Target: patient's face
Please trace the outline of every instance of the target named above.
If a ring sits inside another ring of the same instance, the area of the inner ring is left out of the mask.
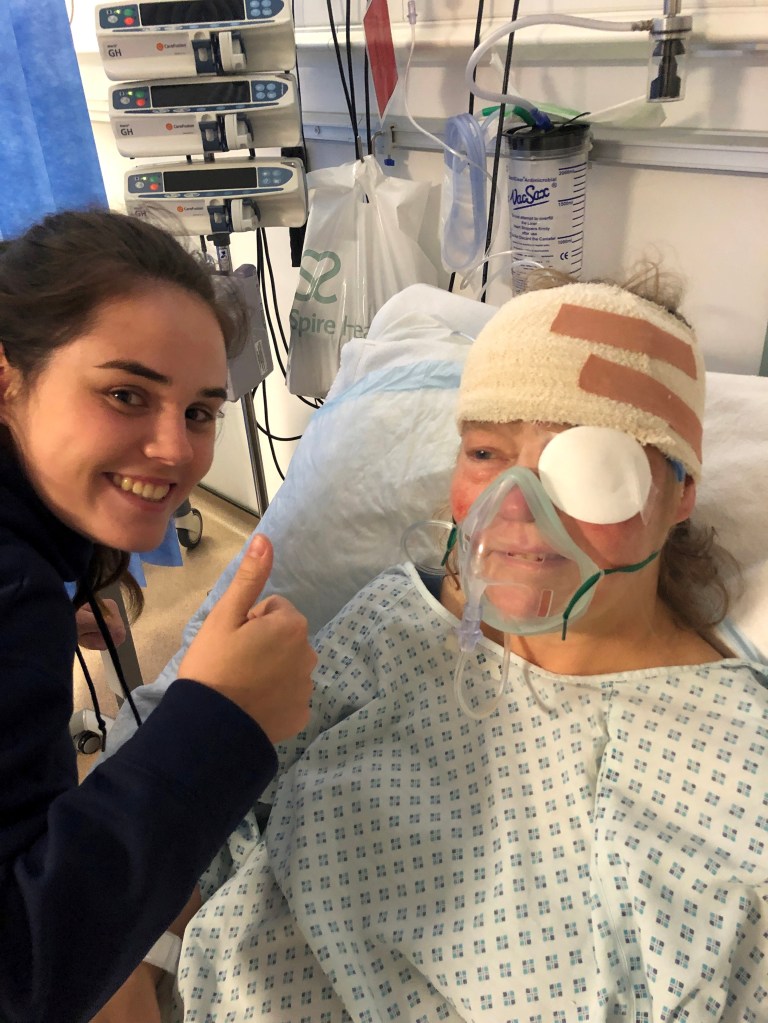
[[[559,513],[564,526],[577,545],[602,569],[638,563],[661,547],[673,525],[689,516],[694,498],[693,485],[681,485],[675,479],[673,470],[661,453],[654,448],[647,448],[653,483],[651,499],[643,514],[619,523],[598,525],[580,521],[564,513]],[[453,518],[460,523],[479,494],[501,473],[516,466],[537,471],[540,454],[552,436],[568,428],[559,425],[516,422],[501,424],[466,423],[464,427],[459,455],[452,479],[450,499]],[[524,552],[541,543],[529,512],[524,508],[511,508],[507,518],[509,525],[508,543],[512,554],[516,544]]]

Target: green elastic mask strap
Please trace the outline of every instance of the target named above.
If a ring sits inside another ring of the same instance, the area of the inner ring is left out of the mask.
[[[657,550],[642,561],[631,565],[602,570],[594,574],[581,585],[569,602],[563,613],[562,641],[566,638],[568,619],[579,599],[593,587],[602,577],[617,573],[633,573],[642,569],[659,556],[661,550]]]
[[[448,559],[457,541],[458,533],[458,528],[455,522],[454,522],[447,541],[445,552],[441,561],[441,567],[445,567]]]

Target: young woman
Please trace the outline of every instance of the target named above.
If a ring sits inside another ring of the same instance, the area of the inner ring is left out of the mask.
[[[171,1020],[238,1023],[250,1019],[320,1023],[416,1021],[645,1021],[714,1019],[734,1023],[764,1015],[766,958],[764,757],[768,694],[766,667],[722,651],[711,629],[724,612],[722,586],[688,520],[700,472],[705,370],[692,329],[664,308],[614,285],[571,284],[514,298],[489,321],[468,353],[456,410],[462,440],[449,500],[458,531],[436,557],[450,569],[438,582],[408,564],[386,571],[361,591],[315,638],[319,658],[310,724],[295,741],[279,748],[280,769],[264,838],[250,814],[203,879],[203,906],[186,931]]]
[[[287,602],[272,598],[253,608],[271,566],[269,542],[254,543],[221,606],[200,631],[163,708],[114,759],[96,768],[79,788],[68,723],[72,710],[72,670],[77,634],[75,608],[88,603],[95,614],[99,588],[124,575],[128,552],[150,550],[160,543],[170,517],[211,465],[217,413],[226,396],[227,350],[239,340],[237,310],[218,299],[207,270],[166,233],[136,219],[102,211],[52,215],[0,250],[0,716],[4,724],[0,756],[0,1018],[10,1023],[87,1021],[123,982],[182,909],[212,854],[273,775],[276,761],[272,743],[294,734],[306,721],[314,655],[307,642],[305,621]],[[66,595],[64,582],[78,584],[74,604]]]

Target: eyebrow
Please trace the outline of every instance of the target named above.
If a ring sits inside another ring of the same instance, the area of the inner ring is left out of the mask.
[[[111,360],[98,366],[99,369],[118,369],[163,385],[168,385],[172,382],[169,377],[138,362],[129,360]],[[227,399],[227,393],[224,388],[203,388],[198,392],[202,397]]]

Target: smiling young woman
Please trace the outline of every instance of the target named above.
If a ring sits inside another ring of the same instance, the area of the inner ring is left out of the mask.
[[[295,733],[306,720],[315,655],[308,644],[305,619],[287,602],[275,597],[253,608],[271,567],[271,547],[264,537],[254,542],[221,607],[197,636],[162,707],[116,758],[98,766],[78,788],[75,753],[69,733],[77,607],[86,603],[96,610],[96,592],[109,581],[132,582],[125,572],[130,551],[149,551],[161,542],[172,514],[212,464],[216,416],[226,396],[227,352],[242,341],[245,320],[235,304],[219,301],[207,268],[158,227],[119,214],[102,211],[53,215],[0,249],[0,718],[5,723],[0,759],[0,1016],[7,1023],[77,1023],[91,1019],[148,953],[186,904],[214,852],[275,772],[274,743]],[[77,585],[74,603],[66,595],[64,582]],[[151,1009],[137,1008],[138,1017],[150,1019]]]
[[[23,388],[20,373],[0,355],[0,366],[11,396],[4,402],[4,416],[18,454],[36,491],[61,520],[80,533],[105,546],[132,551],[149,551],[161,543],[169,517],[209,469],[213,456],[216,415],[226,396],[226,354],[221,328],[209,304],[176,284],[157,283],[144,284],[132,293],[103,303],[84,335],[53,351],[31,383]]]

